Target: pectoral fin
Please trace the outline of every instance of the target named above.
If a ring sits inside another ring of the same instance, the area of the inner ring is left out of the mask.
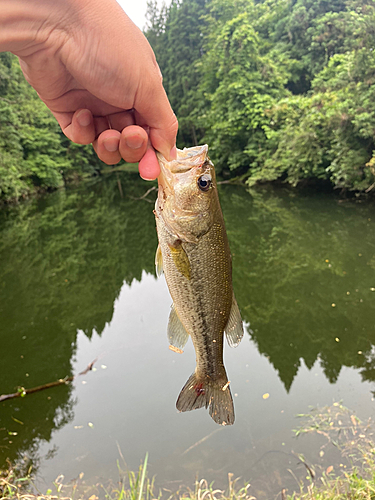
[[[228,343],[230,347],[237,347],[241,340],[244,334],[242,321],[238,305],[234,296],[234,294],[232,300],[232,305],[230,315],[227,324],[225,328],[225,332]]]
[[[168,245],[170,249],[171,255],[174,263],[178,271],[189,280],[191,279],[191,268],[189,260],[187,255],[182,245],[181,240],[177,240],[173,245]]]
[[[172,306],[169,318],[167,334],[170,345],[170,348],[172,345],[172,350],[177,350],[177,352],[182,352],[183,347],[186,345],[189,335],[178,316],[175,307],[173,303]]]
[[[155,262],[156,272],[158,279],[163,273],[163,262],[161,248],[159,243],[155,257]]]

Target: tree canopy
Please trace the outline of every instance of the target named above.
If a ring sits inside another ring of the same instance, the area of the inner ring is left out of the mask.
[[[280,179],[294,185],[304,181],[317,179],[331,182],[334,187],[362,191],[371,190],[375,180],[374,133],[375,83],[375,2],[369,0],[173,0],[171,6],[158,11],[155,1],[149,3],[149,24],[146,33],[154,49],[163,74],[165,87],[180,122],[179,146],[188,146],[204,141],[210,145],[211,156],[220,171],[228,175],[244,176],[249,184]]]

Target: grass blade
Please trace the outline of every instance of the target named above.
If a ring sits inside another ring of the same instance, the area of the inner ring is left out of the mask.
[[[142,500],[142,496],[144,483],[146,473],[148,457],[148,453],[146,453],[141,476],[141,480],[139,488],[138,500]]]

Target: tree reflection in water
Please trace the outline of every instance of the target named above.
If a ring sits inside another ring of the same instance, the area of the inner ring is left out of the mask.
[[[375,311],[375,262],[374,207],[347,202],[341,203],[337,197],[320,194],[301,195],[289,190],[275,192],[271,190],[251,191],[251,195],[224,189],[222,197],[234,261],[234,281],[239,303],[244,319],[252,325],[251,336],[261,353],[267,355],[288,391],[296,375],[302,358],[309,369],[319,359],[328,380],[332,383],[336,381],[343,365],[361,369],[363,380],[375,380],[374,363],[375,325],[373,320]]]
[[[335,195],[298,193],[291,190],[264,188],[248,192],[244,187],[223,185],[219,189],[233,256],[234,289],[244,320],[251,324],[250,334],[260,353],[268,357],[288,391],[303,359],[308,369],[319,359],[328,381],[335,383],[343,365],[360,369],[363,380],[375,381],[375,291],[375,251],[374,210],[372,206],[340,201]],[[3,211],[0,220],[0,332],[2,343],[1,393],[13,392],[17,386],[33,387],[72,374],[72,359],[75,355],[77,331],[82,330],[89,338],[95,330],[99,335],[113,317],[114,304],[124,282],[140,281],[143,271],[154,274],[154,258],[157,242],[152,204],[138,198],[151,186],[132,174],[121,173],[121,191],[115,175],[73,189],[57,192]],[[37,443],[41,440],[50,441],[52,432],[72,419],[75,404],[70,386],[63,386],[49,393],[36,393],[33,397],[0,403],[0,463],[8,457],[13,461],[27,451],[37,462]],[[22,435],[8,435],[8,430],[17,428],[16,419],[24,423]]]
[[[2,214],[0,221],[0,336],[3,348],[0,393],[13,393],[17,386],[34,387],[72,374],[71,360],[75,353],[77,331],[82,329],[89,338],[94,330],[100,334],[112,318],[114,301],[118,296],[124,281],[129,284],[135,279],[140,280],[143,270],[152,273],[155,249],[157,244],[152,204],[132,199],[142,195],[149,185],[139,180],[138,176],[122,174],[123,199],[115,176],[108,177],[102,182],[91,183],[74,190],[61,191],[23,204]],[[35,449],[34,443],[41,439],[49,441],[53,430],[64,425],[71,419],[74,405],[69,385],[55,389],[52,394],[40,393],[33,396],[0,403],[0,439],[5,433],[5,429],[18,428],[12,417],[24,423],[21,441],[18,435],[4,436],[0,450],[0,463],[8,457],[13,460],[24,451]]]

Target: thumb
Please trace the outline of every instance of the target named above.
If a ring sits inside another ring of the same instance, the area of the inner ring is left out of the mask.
[[[156,127],[151,126],[149,134],[151,143],[155,150],[159,151],[169,161],[173,160],[177,158],[176,141],[176,137],[178,128],[178,124],[177,119],[173,112],[173,113],[169,120],[169,126],[168,124],[168,120],[165,121],[165,126],[163,123]]]
[[[152,82],[145,78],[142,83],[141,88],[138,90],[136,100],[134,104],[136,118],[136,122],[149,127],[149,135],[151,143],[154,149],[160,152],[169,161],[176,158],[176,139],[178,128],[178,120],[172,109],[162,84],[161,77],[158,82]]]

